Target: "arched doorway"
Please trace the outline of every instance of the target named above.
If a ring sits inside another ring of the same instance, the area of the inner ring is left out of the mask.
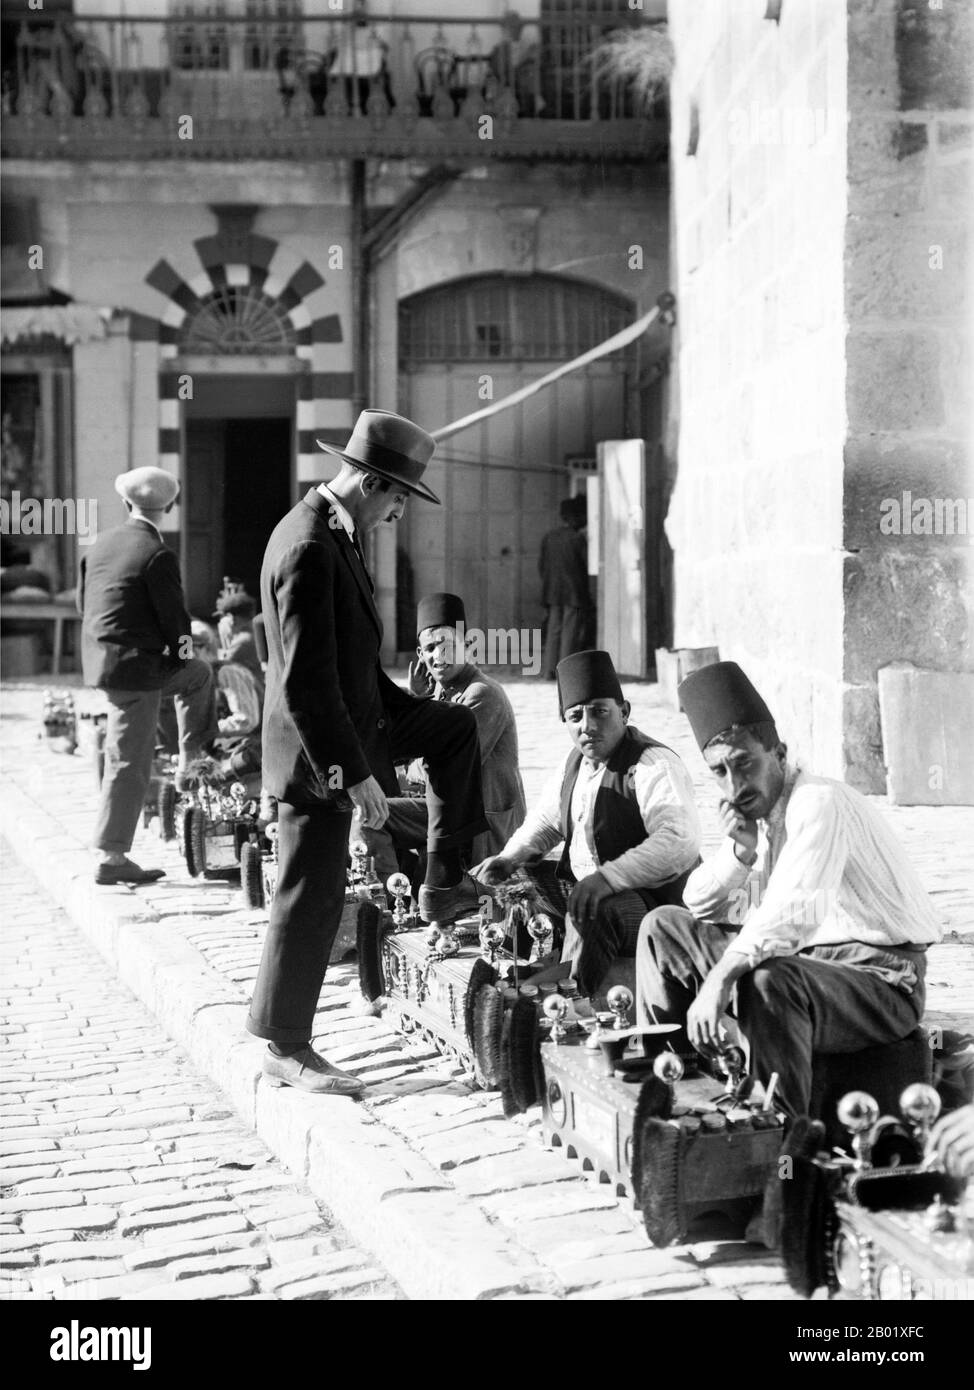
[[[580,475],[595,468],[597,441],[634,433],[637,354],[631,349],[590,364],[522,403],[450,438],[438,448],[427,475],[445,506],[407,508],[399,570],[399,648],[407,651],[415,642],[410,630],[417,597],[443,588],[463,595],[471,627],[538,628],[542,618],[537,562],[542,535],[558,523],[558,501],[582,488]],[[555,275],[486,275],[438,286],[401,301],[399,321],[400,409],[430,430],[465,416],[603,341],[634,319],[634,306],[625,297],[601,287]]]
[[[292,503],[294,473],[296,384],[306,363],[295,357],[296,333],[284,307],[256,286],[224,284],[200,300],[181,326],[176,363],[180,373],[191,378],[192,392],[183,407],[183,571],[188,603],[194,613],[208,618],[225,573],[240,579],[256,597],[263,553],[270,531]]]

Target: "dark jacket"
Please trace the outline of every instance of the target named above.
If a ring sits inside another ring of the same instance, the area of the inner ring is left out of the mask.
[[[483,794],[485,813],[490,824],[489,830],[474,839],[471,862],[479,862],[489,855],[498,854],[526,817],[525,795],[519,767],[518,738],[514,712],[508,697],[502,686],[472,663],[467,663],[452,685],[440,688],[437,698],[464,705],[472,710],[476,718],[482,762]]]
[[[261,599],[268,653],[263,725],[263,773],[265,789],[277,798],[296,805],[321,802],[346,810],[352,805],[344,789],[373,775],[388,795],[398,794],[398,784],[390,749],[388,716],[413,700],[382,671],[379,663],[382,629],[367,575],[329,502],[313,488],[276,526],[268,542],[261,573]]]
[[[547,607],[557,606],[587,609],[591,604],[587,565],[587,542],[585,537],[572,526],[565,525],[548,532],[542,539],[538,568],[542,579],[542,604]]]
[[[160,689],[171,674],[192,657],[190,618],[185,605],[177,558],[150,523],[135,519],[100,535],[80,561],[77,605],[82,617],[82,664],[85,684],[104,689],[137,690]]]

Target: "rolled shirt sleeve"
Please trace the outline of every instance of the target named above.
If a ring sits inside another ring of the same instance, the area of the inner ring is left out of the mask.
[[[837,909],[837,899],[848,855],[847,835],[836,799],[824,786],[814,785],[796,788],[790,799],[786,815],[787,839],[776,860],[759,904],[748,915],[741,931],[727,949],[744,956],[752,968],[769,956],[794,954],[802,949]]]
[[[724,839],[712,857],[701,864],[688,878],[683,894],[685,906],[697,920],[719,923],[740,923],[745,915],[742,906],[748,902],[751,884],[760,885],[762,876],[737,858],[732,840]]]
[[[502,857],[514,856],[521,863],[542,858],[563,840],[560,806],[562,785],[568,758],[567,754],[559,768],[545,783],[538,801],[529,813],[521,826],[509,840],[501,852]]]
[[[230,713],[218,721],[220,735],[244,735],[252,732],[260,726],[261,718],[260,699],[253,679],[245,669],[231,663],[220,668],[218,675],[219,685],[226,697]]]

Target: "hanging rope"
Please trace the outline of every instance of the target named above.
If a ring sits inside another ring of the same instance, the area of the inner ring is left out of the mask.
[[[431,432],[437,441],[449,438],[465,429],[516,405],[547,387],[562,377],[630,344],[638,338],[658,319],[670,326],[675,322],[674,307],[676,298],[669,292],[662,292],[652,310],[621,331],[571,361],[560,366],[535,381],[473,413]]]

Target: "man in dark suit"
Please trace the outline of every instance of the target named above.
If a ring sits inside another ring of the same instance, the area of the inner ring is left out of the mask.
[[[387,797],[398,793],[395,762],[421,756],[427,764],[427,876],[418,896],[421,917],[444,926],[478,905],[477,885],[461,870],[461,850],[488,827],[482,803],[480,755],[475,717],[462,706],[416,699],[391,680],[380,667],[381,626],[359,538],[381,522],[398,520],[411,493],[437,504],[439,500],[420,480],[435,446],[431,435],[390,411],[362,411],[344,451],[318,444],[344,461],[335,480],[310,491],[278,524],[268,542],[261,575],[261,598],[268,655],[263,728],[264,789],[279,800],[278,881],[247,1027],[270,1042],[263,1073],[272,1085],[292,1085],[320,1094],[357,1095],[363,1084],[322,1058],[311,1046],[314,1015],[344,901],[348,839],[354,807],[365,827],[379,828],[388,818]]]
[[[586,524],[585,499],[580,496],[562,500],[559,508],[563,524],[543,536],[539,558],[539,573],[542,579],[542,602],[546,610],[546,618],[543,673],[546,679],[554,680],[559,662],[585,648],[591,625],[590,620],[592,606],[587,569],[587,543],[582,531]]]
[[[154,467],[144,467],[119,475],[114,484],[130,515],[126,524],[100,535],[80,563],[77,603],[82,617],[82,664],[85,684],[105,690],[108,702],[104,774],[94,844],[99,853],[96,884],[151,882],[163,876],[164,870],[142,868],[128,858],[150,777],[162,694],[174,696],[179,738],[179,786],[189,785],[188,766],[215,734],[213,680],[207,663],[193,657],[191,633],[176,556],[165,546],[158,526],[178,497],[178,482],[171,474]]]

